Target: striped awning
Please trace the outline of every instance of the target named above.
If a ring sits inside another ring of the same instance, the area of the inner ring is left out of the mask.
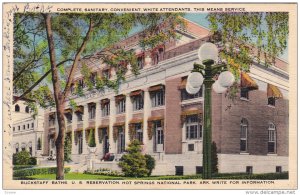
[[[125,99],[126,96],[122,94],[120,95],[115,96],[116,103],[117,102],[118,102],[124,99]]]
[[[125,122],[117,122],[116,123],[115,122],[113,126],[115,127],[118,126],[124,126],[125,124]]]
[[[180,89],[185,89],[186,88],[187,78],[186,76],[185,78],[183,78],[179,86],[177,87]]]
[[[86,128],[84,129],[87,130],[95,129],[95,126],[90,126]]]
[[[99,128],[97,129],[109,128],[109,125],[101,125],[97,127]]]
[[[73,131],[82,131],[84,129],[82,128],[78,128]]]
[[[190,115],[194,115],[202,113],[202,110],[198,109],[189,109],[191,110],[186,110],[182,111],[181,115],[187,116]]]
[[[148,120],[149,121],[157,121],[162,120],[165,118],[162,116],[151,116],[153,117],[149,117]]]
[[[268,99],[269,97],[282,98],[283,96],[281,92],[278,87],[268,83],[267,90],[267,95]]]
[[[149,93],[150,92],[161,90],[164,88],[164,85],[160,84],[158,85],[157,85],[149,87],[148,91],[149,89]]]
[[[137,118],[138,119],[133,119],[128,123],[132,124],[143,123],[143,119]]]
[[[101,104],[102,106],[110,102],[111,101],[107,98],[101,100]]]
[[[133,96],[135,96],[142,95],[143,91],[141,90],[137,90],[130,93],[131,98]]]
[[[75,112],[85,113],[84,112],[84,107],[82,106],[77,106],[75,110]]]
[[[72,109],[70,108],[66,109],[65,109],[64,113],[67,114],[72,114]]]
[[[258,85],[256,83],[247,73],[243,72],[241,74],[241,87],[244,88],[248,88],[250,90],[256,90],[258,89]]]

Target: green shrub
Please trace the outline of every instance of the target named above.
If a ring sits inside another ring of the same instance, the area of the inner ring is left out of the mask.
[[[35,166],[33,165],[14,165],[13,168],[13,170],[17,170],[24,169],[32,168]]]
[[[152,171],[155,167],[155,160],[151,155],[147,154],[145,154],[146,162],[146,167],[148,171],[147,177],[148,175],[149,177],[152,173]]]
[[[256,174],[238,173],[231,173],[225,174],[227,173],[221,174],[219,174],[213,175],[213,179],[241,179],[264,180],[272,180],[285,179],[289,179],[288,172],[283,172],[281,173],[272,173]]]
[[[37,158],[35,157],[30,157],[28,164],[29,165],[37,165]]]
[[[142,177],[148,174],[148,171],[146,167],[146,160],[145,156],[141,153],[141,149],[140,142],[137,140],[133,140],[129,145],[127,149],[127,151],[128,153],[123,155],[120,160],[119,164],[118,164],[121,168],[125,176],[130,177]]]
[[[16,170],[13,171],[13,177],[23,177],[35,175],[46,174],[56,174],[56,167],[45,167],[41,168],[32,168]],[[65,173],[67,173],[71,170],[69,169],[71,168],[67,167],[64,169]]]
[[[29,165],[30,159],[31,157],[29,152],[27,151],[23,151],[19,152],[15,154],[15,158],[14,161],[15,159],[14,165]]]
[[[94,131],[92,128],[90,131],[88,145],[90,147],[96,147],[95,136]]]

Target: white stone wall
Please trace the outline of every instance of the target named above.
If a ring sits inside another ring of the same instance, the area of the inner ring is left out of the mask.
[[[230,154],[220,154],[218,155],[219,167],[219,172],[223,173],[238,172],[246,172],[246,166],[252,166],[253,168],[253,173],[274,173],[276,169],[276,166],[280,166],[282,167],[282,171],[288,171],[288,157],[286,156],[266,155],[264,156],[252,155],[236,154],[238,155]]]

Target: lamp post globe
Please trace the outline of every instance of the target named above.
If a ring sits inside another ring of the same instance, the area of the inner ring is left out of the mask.
[[[220,85],[223,87],[227,88],[228,87],[232,86],[232,83],[233,85],[235,79],[233,74],[229,71],[225,71],[221,73],[218,78],[219,84]]]
[[[215,63],[218,59],[218,49],[216,45],[212,43],[209,42],[202,44],[198,51],[198,56],[201,64],[202,63],[203,65],[203,62],[209,60],[213,60]]]
[[[201,73],[197,72],[192,72],[192,73],[188,75],[187,82],[187,84],[190,84],[188,85],[194,88],[200,88],[203,83],[204,79]]]
[[[212,86],[213,90],[217,93],[219,94],[223,93],[228,89],[225,87],[221,86],[219,80],[216,80]]]

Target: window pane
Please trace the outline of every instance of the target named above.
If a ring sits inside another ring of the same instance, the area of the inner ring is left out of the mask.
[[[247,145],[246,147],[247,143],[246,140],[240,140],[240,151],[244,151],[243,152],[247,151]]]

